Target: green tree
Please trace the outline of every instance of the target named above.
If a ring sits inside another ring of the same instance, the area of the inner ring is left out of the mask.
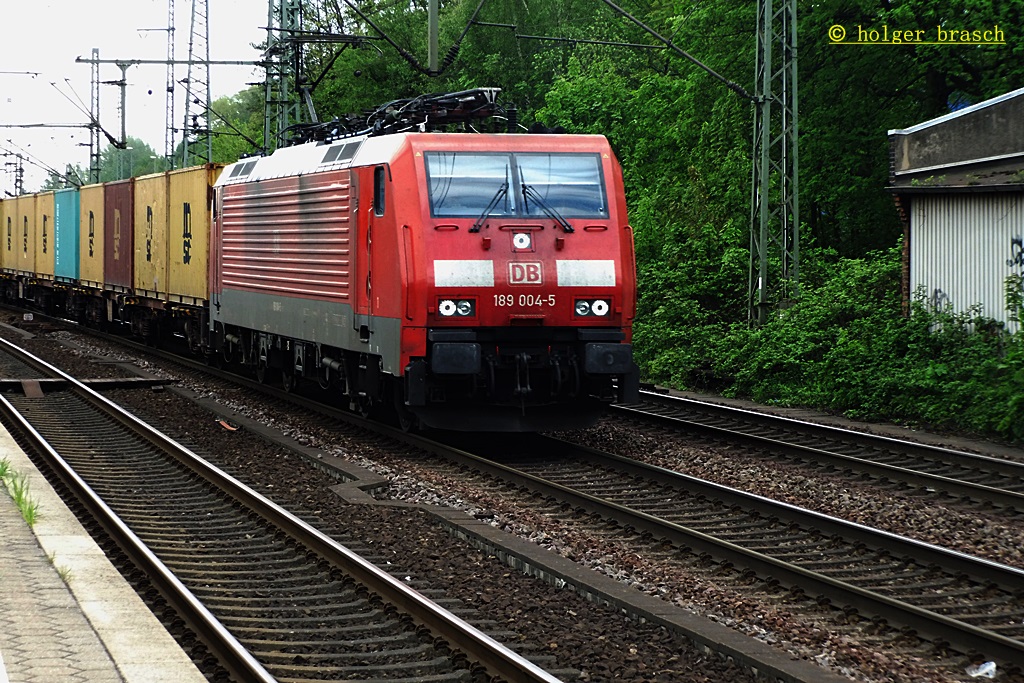
[[[634,340],[638,361],[648,378],[687,388],[715,389],[782,403],[801,403],[862,416],[950,423],[1022,437],[1024,354],[1021,334],[1009,340],[1000,332],[972,335],[967,330],[993,330],[990,322],[921,310],[910,320],[901,317],[898,243],[902,230],[889,192],[888,129],[903,128],[1024,85],[1024,42],[1017,34],[1024,2],[904,0],[802,0],[798,1],[802,296],[758,330],[747,326],[752,126],[752,103],[602,3],[555,0],[503,3],[444,0],[440,16],[441,75],[426,73],[426,1],[360,3],[361,17],[338,0],[315,0],[305,6],[308,29],[368,37],[362,44],[314,43],[304,45],[304,75],[321,120],[360,113],[397,98],[483,86],[501,87],[504,102],[518,104],[520,122],[562,126],[570,132],[607,135],[623,167],[630,218],[635,237],[640,289]],[[731,81],[753,91],[756,5],[717,0],[685,3],[659,0],[643,5],[620,3],[641,21]],[[828,28],[838,23],[851,34],[859,27],[926,31],[1003,27],[1006,46],[830,45]],[[230,161],[262,144],[262,89],[255,88],[215,103],[213,109],[231,124],[215,122],[215,160]]]
[[[47,178],[42,185],[39,191],[44,191],[55,190],[78,186],[89,182],[89,172],[78,164],[68,164],[63,172],[59,172],[56,170],[50,170]]]
[[[139,176],[167,170],[167,161],[145,142],[138,138],[127,136],[126,141],[126,146],[122,149],[109,145],[102,150],[100,157],[100,181],[105,182]]]
[[[221,98],[211,104],[211,120],[213,163],[231,163],[244,156],[260,152],[263,147],[264,92],[259,86],[253,86],[234,95]]]

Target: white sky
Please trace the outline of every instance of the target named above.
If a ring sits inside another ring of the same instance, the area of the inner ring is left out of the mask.
[[[4,34],[0,44],[0,124],[74,123],[85,124],[89,119],[75,104],[88,111],[91,97],[91,64],[76,63],[76,57],[90,58],[94,47],[99,49],[99,59],[132,59],[165,60],[167,53],[168,0],[20,0],[13,14],[5,10]],[[261,55],[250,45],[265,40],[268,11],[267,0],[209,0],[210,60],[257,61]],[[159,155],[164,153],[165,137],[167,71],[164,65],[135,65],[127,70],[126,133],[146,141]],[[8,151],[30,155],[33,161],[63,171],[68,162],[89,169],[89,131],[84,128],[1,128],[0,153]],[[263,80],[263,72],[255,67],[211,66],[210,87],[212,99],[239,92],[249,83]],[[120,87],[100,84],[100,124],[116,138],[120,136]],[[193,0],[175,0],[175,59],[187,60]],[[36,165],[25,163],[25,189],[35,191],[48,174]],[[0,193],[14,190],[14,176],[4,164],[14,159],[0,155]],[[175,92],[174,126],[180,129],[184,121],[185,89],[179,84]],[[122,71],[115,64],[102,64],[99,74],[101,82],[120,80]],[[187,66],[178,65],[174,81],[186,78]],[[38,77],[7,72],[39,72]],[[109,143],[101,136],[101,149]]]

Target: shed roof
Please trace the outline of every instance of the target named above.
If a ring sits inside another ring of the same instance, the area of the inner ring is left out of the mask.
[[[1024,87],[971,106],[904,129],[889,131],[890,153],[890,189],[898,192],[975,191],[1024,190]]]

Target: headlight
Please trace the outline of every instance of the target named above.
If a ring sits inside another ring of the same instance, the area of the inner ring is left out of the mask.
[[[527,250],[531,248],[531,243],[532,241],[530,233],[513,233],[513,247],[517,250]]]
[[[462,300],[444,299],[439,302],[438,309],[438,313],[443,317],[473,317],[475,314],[475,300],[467,299]]]
[[[610,302],[604,299],[586,300],[579,299],[575,301],[574,309],[577,316],[582,317],[603,317],[609,315],[610,311]]]

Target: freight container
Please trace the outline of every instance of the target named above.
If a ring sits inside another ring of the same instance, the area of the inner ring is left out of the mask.
[[[116,292],[132,292],[134,285],[134,273],[133,269],[134,249],[134,179],[106,183],[104,191],[103,255],[104,288]]]
[[[35,235],[35,275],[38,280],[50,281],[54,280],[54,265],[55,261],[54,238],[54,192],[50,191],[37,194],[35,205],[36,214]]]
[[[169,215],[167,244],[169,261],[167,295],[169,301],[194,305],[203,305],[208,297],[208,271],[212,197],[212,188],[222,169],[223,165],[207,165],[169,172]]]
[[[0,273],[13,273],[13,266],[7,264],[13,264],[14,255],[13,248],[14,244],[13,227],[13,220],[9,215],[13,209],[14,203],[14,199],[6,199],[0,198],[0,235],[2,235],[2,243],[0,243]]]
[[[78,187],[55,191],[54,198],[54,278],[59,282],[76,282],[79,278],[79,237],[80,201]]]
[[[167,286],[168,246],[168,173],[160,173],[135,178],[134,236],[135,244],[135,266],[134,285],[136,295],[162,300],[166,298]]]
[[[104,246],[103,238],[104,216],[104,184],[95,184],[82,187],[80,191],[79,265],[79,278],[82,285],[99,289],[103,287]]]
[[[17,274],[32,276],[35,270],[36,208],[36,195],[23,195],[14,200],[14,219],[13,223],[14,245],[14,254],[13,267]]]

